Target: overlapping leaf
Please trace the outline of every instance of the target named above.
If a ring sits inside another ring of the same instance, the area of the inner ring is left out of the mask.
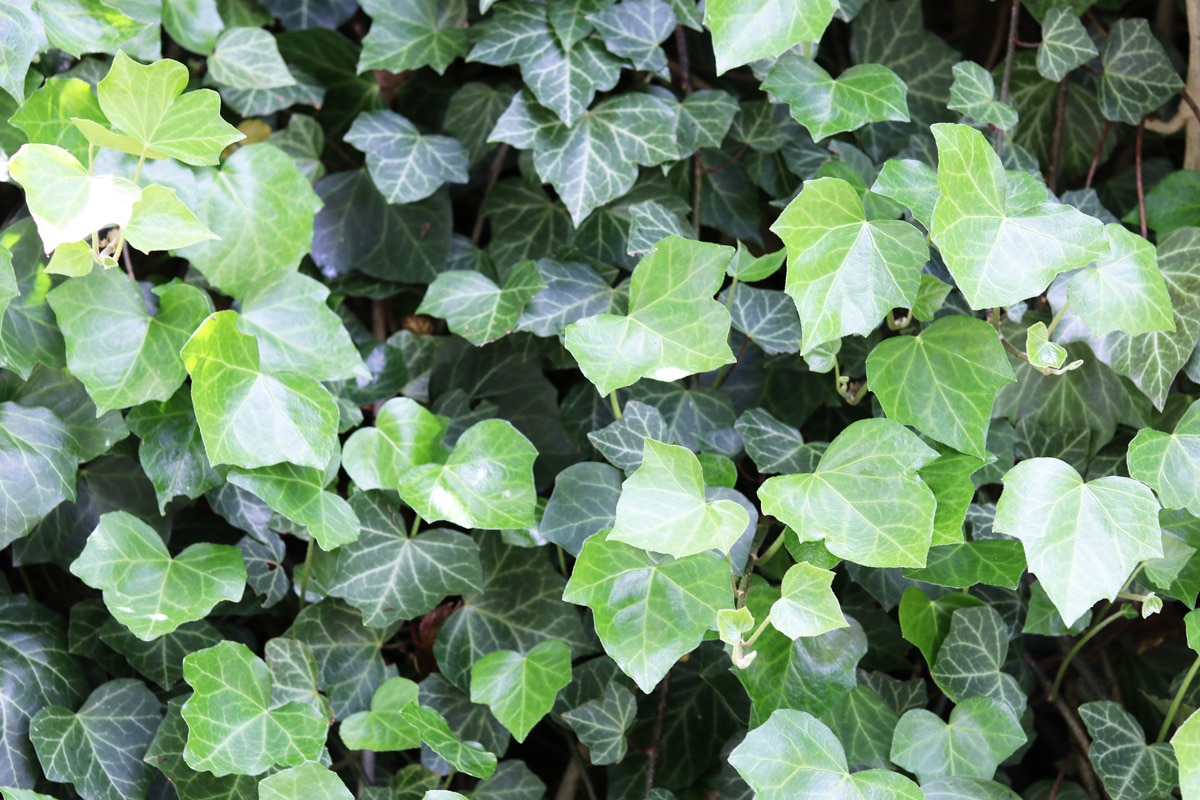
[[[1172,433],[1165,433],[1148,427],[1139,431],[1129,446],[1127,456],[1130,475],[1153,488],[1166,508],[1186,508],[1195,515],[1200,515],[1200,404],[1193,403],[1180,419]]]
[[[345,745],[352,750],[367,749],[381,752],[412,749],[419,746],[420,740],[416,729],[401,716],[400,712],[407,704],[416,702],[418,697],[418,685],[405,678],[395,677],[384,682],[372,695],[370,710],[357,712],[347,717],[342,721],[339,732]]]
[[[308,762],[280,771],[261,780],[258,785],[258,800],[353,800],[354,796],[346,786],[343,780],[334,772],[317,763]]]
[[[712,32],[718,74],[755,60],[777,56],[797,44],[819,41],[838,7],[836,0],[771,0],[764,2],[753,0],[718,0],[706,4],[704,22]]]
[[[410,203],[429,197],[446,182],[463,183],[467,181],[467,157],[462,145],[451,137],[423,134],[408,119],[388,110],[379,110],[359,114],[344,139],[366,154],[367,168],[374,182],[389,203]]]
[[[931,670],[931,675],[948,697],[960,703],[974,696],[988,697],[1004,703],[1018,716],[1025,708],[1025,695],[1015,678],[1002,670],[1009,645],[1008,630],[998,611],[988,605],[973,605],[953,611],[949,631],[943,641]]]
[[[781,597],[771,607],[770,617],[772,625],[787,637],[794,639],[807,636],[817,636],[831,630],[848,626],[831,586],[834,575],[831,571],[819,568],[807,562],[799,562],[788,569],[783,578],[781,588]]]
[[[1026,736],[1014,711],[1006,704],[990,697],[977,696],[967,698],[954,707],[947,722],[926,709],[914,709],[904,713],[896,727],[891,749],[891,759],[898,765],[918,776],[922,783],[939,778],[961,776],[991,779],[999,764],[1026,742]]]
[[[227,27],[217,38],[214,50],[207,62],[208,72],[220,86],[236,89],[273,89],[295,85],[296,81],[279,52],[275,37],[265,30],[255,27]]]
[[[961,112],[968,117],[980,123],[994,126],[1002,130],[1011,130],[1018,122],[1018,114],[1011,106],[996,99],[996,87],[991,74],[983,66],[971,61],[963,61],[955,65],[953,69],[954,77],[948,107]]]
[[[357,71],[375,68],[398,72],[429,66],[440,74],[458,57],[467,54],[466,20],[467,0],[404,0],[400,2],[367,0],[360,5],[372,19],[372,27],[363,41],[363,48]]]
[[[1102,781],[1107,794],[1115,800],[1136,800],[1171,792],[1179,781],[1179,769],[1171,746],[1162,742],[1146,745],[1144,730],[1135,717],[1117,703],[1109,701],[1094,701],[1080,705],[1079,713],[1092,739],[1088,757]]]
[[[1058,6],[1048,10],[1042,21],[1042,41],[1037,54],[1037,67],[1042,76],[1054,82],[1062,81],[1070,71],[1100,54],[1077,15],[1069,8]]]
[[[496,717],[513,735],[518,742],[524,741],[532,729],[551,709],[557,695],[571,680],[570,648],[561,640],[547,639],[525,653],[508,650],[493,651],[475,661],[471,668],[471,701],[488,705]]]
[[[1100,108],[1106,118],[1137,125],[1143,116],[1155,110],[1172,95],[1180,90],[1183,85],[1163,47],[1151,31],[1147,20],[1140,18],[1119,19],[1110,29],[1101,58],[1104,71],[1100,81]]]
[[[620,762],[627,752],[626,732],[634,720],[636,713],[636,701],[634,695],[624,687],[614,683],[606,687],[602,696],[563,713],[563,720],[570,726],[589,749],[589,756],[592,763],[601,764]]]
[[[342,545],[355,541],[359,534],[359,520],[347,502],[334,492],[326,490],[326,473],[322,470],[285,463],[250,469],[232,468],[227,477],[229,482],[246,490],[261,498],[270,508],[296,523],[304,525],[325,551],[331,551]]]
[[[526,304],[546,286],[534,261],[524,261],[510,269],[501,287],[483,274],[466,270],[452,270],[441,273],[429,287],[417,311],[446,319],[451,330],[477,345],[482,345],[499,338],[516,329]]]
[[[888,68],[878,64],[860,64],[846,70],[834,79],[812,59],[793,54],[788,54],[778,59],[762,83],[762,88],[788,104],[793,117],[808,129],[814,140],[819,141],[837,133],[855,130],[870,122],[909,120],[904,82]]]
[[[44,408],[28,408],[13,402],[0,403],[0,455],[5,463],[13,465],[0,475],[0,546],[5,546],[24,535],[43,517],[64,500],[74,500],[77,460],[68,429],[52,411]]]

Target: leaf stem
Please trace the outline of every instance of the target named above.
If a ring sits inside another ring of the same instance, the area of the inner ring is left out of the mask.
[[[299,607],[302,612],[306,606],[306,599],[309,577],[311,569],[311,562],[315,545],[315,538],[310,533],[307,545],[305,558],[303,564],[303,572],[299,586]]]
[[[580,753],[574,736],[565,730],[559,729],[563,737],[566,742],[572,758],[572,762],[575,766],[579,778],[583,784],[589,800],[597,800],[595,789],[588,774],[587,767]]]
[[[496,149],[492,164],[489,168],[488,180],[480,202],[481,209],[483,204],[487,199],[498,180],[499,175],[502,170],[510,149],[510,144],[503,143]],[[472,243],[477,245],[482,237],[484,224],[487,218],[485,214],[479,214],[475,221],[471,236]]]
[[[751,647],[763,633],[770,623],[770,616],[768,615],[759,625],[752,634],[749,639],[745,639],[741,643],[743,647]]]
[[[1165,741],[1184,697],[1196,675],[1200,670],[1200,657],[1197,657],[1185,675],[1170,705],[1155,742],[1160,743]]]
[[[661,743],[664,720],[666,712],[670,678],[671,672],[668,670],[659,686],[659,695],[651,742],[647,752],[648,759],[646,776],[645,797],[648,799],[654,787],[658,751]]]
[[[1080,637],[1066,655],[1057,672],[1049,693],[1049,697],[1052,701],[1056,697],[1069,665],[1082,649],[1089,642],[1105,628],[1117,620],[1127,618],[1125,613],[1118,611],[1095,625]]]
[[[410,527],[408,538],[411,539],[417,536],[422,521],[421,516],[414,511],[413,520]]]
[[[1146,117],[1143,117],[1139,122],[1136,135],[1135,156],[1135,179],[1137,193],[1140,227],[1140,233],[1143,238],[1148,238],[1148,233],[1142,163],[1143,147],[1143,139]]]
[[[762,555],[755,558],[755,563],[761,563],[769,561],[774,557],[785,543],[785,537],[782,532]]]
[[[1020,0],[1012,0],[1010,15],[1009,35],[1000,92],[1000,102],[1009,103],[1011,98],[1010,91],[1011,78],[1015,56],[1020,9]],[[997,128],[994,140],[994,144],[998,155],[1003,155],[1004,137],[1004,131]]]
[[[1047,328],[1047,336],[1049,339],[1069,308],[1069,302],[1064,302],[1064,303],[1055,315]]]
[[[609,398],[612,410],[616,420],[620,421],[623,417],[616,390],[614,390],[609,394]]]

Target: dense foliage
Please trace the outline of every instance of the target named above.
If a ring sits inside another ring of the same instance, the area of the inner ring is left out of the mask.
[[[1200,2],[1097,0],[707,0],[0,0],[0,762],[4,798],[398,800],[853,798],[1200,799],[1200,405],[1192,405],[1200,368]]]

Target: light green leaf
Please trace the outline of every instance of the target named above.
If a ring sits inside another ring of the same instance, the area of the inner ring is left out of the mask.
[[[214,81],[221,86],[236,89],[272,89],[296,85],[296,81],[281,57],[274,35],[258,27],[226,27],[216,40],[215,49],[207,62],[208,71]]]
[[[241,553],[235,547],[202,542],[191,545],[173,559],[157,531],[124,510],[101,515],[99,524],[89,537],[82,553],[71,565],[71,571],[90,586],[103,591],[105,603],[112,615],[142,640],[148,641],[171,632],[183,623],[204,618],[221,600],[235,602],[241,599],[246,579]]]
[[[635,69],[663,74],[667,67],[667,60],[659,44],[669,37],[677,24],[675,15],[670,5],[663,0],[626,0],[618,5],[610,5],[602,10],[589,14],[586,18],[593,24],[609,51],[618,56],[629,59]]]
[[[523,261],[509,271],[501,287],[482,274],[466,270],[452,270],[441,273],[429,287],[416,312],[446,319],[449,329],[476,345],[482,345],[506,335],[516,329],[523,310],[528,302],[546,286],[535,263],[531,261]]]
[[[822,797],[831,800],[874,800],[879,797],[894,800],[922,800],[923,796],[916,784],[898,773],[877,769],[850,773],[842,744],[831,730],[814,716],[802,711],[780,708],[763,724],[750,732],[729,756],[729,761],[761,800],[787,800]]]
[[[671,237],[660,242],[633,270],[629,311],[626,317],[604,314],[580,320],[566,327],[565,345],[579,363],[585,375],[603,395],[646,377],[667,381],[710,370],[735,360],[727,342],[730,312],[713,299],[733,251],[727,247]]]
[[[89,144],[85,136],[71,120],[75,118],[89,119],[101,124],[107,123],[91,85],[77,78],[53,77],[43,83],[9,119],[9,123],[23,132],[30,142],[59,146],[67,150],[81,163],[87,161]]]
[[[225,26],[218,9],[217,0],[184,0],[184,2],[163,4],[162,9],[162,25],[165,31],[188,51],[206,56],[211,54],[218,36]]]
[[[255,337],[258,343],[262,368],[269,372],[293,372],[320,381],[356,378],[367,380],[371,375],[340,318],[326,304],[330,290],[314,279],[295,273],[284,273],[271,280],[254,284],[241,298],[238,320],[238,330]]]
[[[360,521],[359,539],[340,548],[335,569],[328,585],[328,593],[342,598],[362,611],[366,625],[379,628],[401,620],[415,619],[434,608],[447,596],[472,594],[483,590],[483,580],[478,547],[470,537],[445,529],[428,530],[410,538],[398,508],[391,506],[385,494],[359,493],[350,498],[350,506]]]
[[[276,765],[290,766],[317,759],[325,743],[327,721],[312,705],[296,701],[276,704],[272,698],[272,677],[269,667],[241,643],[225,641],[215,646],[189,654],[184,660],[184,678],[195,691],[180,709],[190,731],[183,754],[188,767],[222,776],[232,774],[257,775]]]
[[[313,379],[290,373],[272,375],[261,372],[257,341],[236,329],[237,312],[223,311],[209,317],[188,340],[181,353],[192,379],[192,398],[207,455],[212,464],[230,464],[250,469],[287,461],[324,470],[336,450],[337,408],[328,392]]]
[[[961,112],[972,120],[981,123],[994,126],[1005,131],[1011,130],[1018,122],[1018,112],[1008,104],[997,100],[995,84],[991,73],[982,66],[972,61],[963,61],[953,66],[954,80],[950,95],[949,108]]]
[[[219,238],[203,224],[195,216],[177,196],[174,190],[153,183],[142,191],[141,198],[134,204],[130,218],[124,229],[125,238],[131,246],[143,252],[177,249],[202,241]]]
[[[1180,776],[1175,754],[1170,745],[1162,742],[1146,745],[1144,730],[1135,717],[1117,703],[1109,701],[1095,701],[1081,704],[1078,711],[1092,740],[1088,756],[1108,795],[1115,800],[1138,800],[1170,794],[1179,782]]]
[[[282,463],[253,469],[230,469],[227,481],[258,496],[273,510],[294,522],[305,526],[323,549],[328,552],[357,539],[359,534],[359,520],[347,502],[334,492],[326,491],[326,474],[321,470],[288,463]]]
[[[570,465],[556,476],[554,490],[546,504],[537,532],[546,540],[560,546],[573,556],[577,556],[585,540],[602,528],[611,528],[615,521],[615,510],[620,496],[623,474],[610,465],[594,462]],[[637,469],[636,463],[629,469]]]
[[[1068,353],[1061,345],[1049,341],[1049,332],[1045,323],[1039,321],[1026,330],[1026,350],[1030,365],[1036,368],[1059,369],[1063,364]]]
[[[466,528],[522,528],[534,524],[535,493],[532,469],[538,451],[509,422],[501,420],[485,420],[470,427],[459,438],[454,449],[444,463],[413,466],[402,473],[399,482],[400,496],[426,521],[446,520]]]
[[[553,185],[577,227],[596,208],[627,193],[638,178],[638,165],[652,166],[676,159],[679,153],[673,134],[675,119],[672,109],[664,102],[647,94],[625,93],[607,98],[581,114],[569,125],[560,121],[549,111],[533,102],[524,91],[517,94],[489,137],[489,141],[506,142],[518,148],[534,150],[534,167],[542,180]]]
[[[933,211],[940,192],[937,174],[933,168],[923,162],[912,159],[889,159],[883,165],[869,191],[892,199],[910,209],[915,219],[928,230],[931,226]],[[921,275],[923,288],[926,277],[935,280],[930,276]],[[931,318],[932,314],[925,315]]]
[[[1180,790],[1184,800],[1194,800],[1200,796],[1200,713],[1193,712],[1174,734],[1170,741],[1178,761]]]
[[[52,411],[42,407],[28,408],[13,402],[2,402],[0,406],[0,458],[12,467],[0,472],[0,546],[5,546],[23,536],[40,520],[63,501],[75,499],[77,457],[69,430]]]
[[[596,631],[607,652],[645,693],[652,690],[680,657],[697,647],[708,630],[715,628],[717,610],[733,607],[728,563],[714,553],[702,553],[677,560],[664,555],[657,555],[609,539],[608,531],[601,531],[585,541],[562,599],[593,609]]]
[[[30,736],[48,780],[73,784],[80,795],[91,800],[120,800],[146,796],[155,769],[141,760],[163,715],[161,704],[140,680],[120,679],[107,682],[95,689],[76,713],[59,705],[47,706],[32,719],[30,727]]]
[[[94,123],[90,125],[77,123],[92,142],[102,147],[114,147],[141,157],[156,158],[172,157],[192,166],[216,165],[220,153],[226,146],[243,138],[242,134],[220,117],[220,97],[213,90],[203,89],[183,94],[189,79],[188,69],[178,62],[166,59],[147,66],[140,65],[122,51],[117,51],[108,75],[98,84],[97,91],[100,107],[114,128],[110,131]]]
[[[173,783],[179,796],[188,800],[233,800],[244,797],[253,797],[257,782],[257,778],[240,775],[217,777],[210,773],[191,769],[184,761],[183,753],[188,737],[188,728],[179,710],[187,697],[176,697],[169,701],[166,714],[145,754],[144,760],[158,769]]]
[[[143,22],[97,0],[69,0],[55,3],[39,2],[38,6],[50,45],[69,53],[77,58],[88,52],[107,52],[125,46],[145,58],[156,58],[159,50],[157,37],[152,43],[143,36],[150,31],[157,35],[157,14],[152,22]]]
[[[354,796],[336,773],[317,763],[308,762],[273,774],[261,780],[258,785],[258,800],[353,800]]]
[[[1094,268],[1080,271],[1072,277],[1067,294],[1068,302],[1096,336],[1104,336],[1114,330],[1129,334],[1140,334],[1155,331],[1174,331],[1175,325],[1171,311],[1171,299],[1159,268],[1154,245],[1115,222],[1104,226],[1111,250],[1098,258]]]
[[[782,633],[792,639],[819,635],[831,630],[848,626],[838,601],[831,588],[834,573],[805,562],[799,562],[788,569],[783,578],[780,598],[771,607],[770,617],[772,625]]]
[[[646,438],[640,467],[624,482],[616,510],[616,521],[607,539],[659,553],[665,553],[677,559],[714,549],[727,554],[746,528],[749,516],[738,503],[728,500],[706,501],[701,466],[695,455],[685,448]]]
[[[447,762],[454,770],[485,779],[490,778],[496,770],[497,758],[476,742],[463,743],[452,733],[444,717],[434,709],[410,703],[401,710],[401,720],[415,727],[421,741]]]
[[[1013,710],[1003,703],[990,697],[968,697],[954,707],[947,722],[926,709],[914,709],[905,713],[896,726],[891,751],[891,761],[917,776],[922,783],[939,778],[954,776],[965,776],[987,779],[992,777],[1000,763],[1026,742],[1026,735]]]
[[[909,120],[905,84],[893,71],[879,64],[859,64],[843,71],[836,80],[813,60],[796,54],[787,54],[778,59],[762,83],[762,88],[789,105],[793,117],[806,127],[816,142],[835,134],[855,130],[871,122]]]
[[[1200,403],[1193,403],[1181,417],[1173,432],[1168,434],[1151,428],[1140,430],[1129,445],[1127,456],[1130,476],[1152,487],[1166,508],[1186,508],[1194,515],[1200,516]]]
[[[620,763],[627,751],[626,732],[634,721],[636,714],[636,698],[627,688],[611,682],[606,687],[602,696],[563,713],[562,718],[589,749],[589,760],[595,764]]]
[[[47,289],[53,287],[58,280],[45,274],[46,259],[43,253],[34,221],[27,218],[11,224],[0,232],[0,243],[10,251],[13,275],[16,279],[17,294],[9,302],[0,323],[0,363],[23,379],[27,378],[38,363],[58,368],[65,367],[64,344],[53,313],[46,299]]]
[[[387,401],[377,412],[374,427],[363,427],[353,433],[345,443],[342,458],[344,468],[359,487],[365,489],[397,489],[402,474],[412,467],[432,463],[444,463],[448,454],[441,444],[446,433],[448,421],[445,417],[436,416],[410,398],[397,397]]]
[[[1025,693],[1013,677],[1002,670],[1009,646],[1008,629],[999,613],[989,605],[974,605],[953,611],[949,629],[931,669],[931,675],[939,686],[951,700],[960,703],[974,696],[985,696],[1005,703],[1017,716],[1023,712],[1026,701]]]
[[[141,191],[133,182],[115,175],[91,175],[68,151],[52,145],[25,144],[8,161],[8,170],[13,179],[25,188],[30,214],[36,221],[44,250],[48,254],[62,244],[79,241],[105,227],[128,225],[134,204],[141,198]]]
[[[868,381],[888,417],[915,427],[930,436],[978,458],[987,457],[986,438],[996,394],[1002,386],[1015,381],[1015,376],[995,330],[983,320],[965,316],[946,316],[927,327],[915,336],[898,336],[879,343],[868,356],[866,366]]]
[[[408,704],[417,702],[418,686],[410,680],[400,677],[387,679],[372,695],[370,710],[357,712],[347,717],[341,722],[339,733],[347,748],[352,750],[393,751],[413,749],[419,747],[420,740],[416,729],[398,713]]]
[[[12,253],[4,244],[0,243],[0,318],[2,320],[11,301],[21,295],[12,263]]]
[[[786,244],[789,258],[786,290],[796,303],[803,330],[802,353],[810,353],[818,346],[850,334],[866,335],[876,328],[893,307],[911,307],[919,285],[921,270],[929,255],[921,233],[907,222],[891,220],[868,221],[860,197],[849,183],[832,177],[806,181],[802,192],[787,206],[771,228]],[[867,285],[874,287],[870,293],[861,290]]]
[[[550,710],[559,691],[571,682],[571,663],[570,648],[561,640],[547,639],[523,654],[512,650],[499,650],[491,652],[474,662],[471,668],[471,702],[487,704],[496,717],[513,735],[518,742],[523,742],[530,731]]]
[[[1057,273],[1084,266],[1102,254],[1106,244],[1102,222],[1071,207],[1046,200],[1035,205],[1017,204],[1008,194],[1008,185],[1002,163],[980,132],[963,125],[937,124],[932,127],[938,144],[940,197],[933,212],[931,236],[972,309],[1006,306],[1041,293]]]
[[[1100,54],[1077,15],[1070,8],[1058,6],[1048,10],[1042,21],[1042,40],[1037,53],[1037,67],[1040,74],[1048,80],[1060,82],[1073,70]]]
[[[467,0],[404,0],[397,2],[378,0],[366,0],[360,4],[372,20],[371,28],[363,42],[363,48],[357,69],[358,73],[374,67],[398,73],[428,65],[440,75],[456,58],[467,53]]]
[[[61,244],[55,249],[45,270],[47,274],[75,277],[85,276],[91,272],[96,263],[91,246],[86,240]],[[108,268],[107,259],[102,256],[102,260],[106,262],[104,266]]]
[[[1104,71],[1100,79],[1100,109],[1107,119],[1137,125],[1145,115],[1154,111],[1174,94],[1183,88],[1183,82],[1176,72],[1162,45],[1151,31],[1148,20],[1142,18],[1118,19],[1110,29],[1101,57]]]
[[[823,540],[831,553],[867,567],[924,566],[933,531],[936,500],[928,487],[915,472],[938,455],[899,423],[891,420],[874,419],[851,423],[830,443],[814,473],[778,476],[768,479],[758,490],[763,510],[811,539]]]
[[[344,137],[346,141],[365,153],[368,170],[374,182],[389,203],[410,203],[429,197],[445,183],[467,183],[467,155],[460,142],[450,137],[423,134],[408,119],[388,110],[377,110],[360,114]]]
[[[1004,491],[998,501],[994,529],[1014,536],[1023,542],[1030,571],[1036,575],[1065,621],[1073,622],[1099,599],[1113,599],[1139,562],[1162,555],[1161,534],[1157,519],[1158,503],[1145,485],[1130,479],[1112,476],[1085,483],[1071,466],[1054,458],[1034,458],[1021,462],[1004,476]]]
[[[48,45],[41,16],[32,9],[32,0],[12,0],[0,8],[0,26],[10,33],[0,45],[0,86],[19,102],[25,101],[25,86],[27,73],[32,60]]]
[[[710,0],[705,6],[704,23],[712,33],[718,75],[753,61],[780,55],[797,44],[819,41],[838,7],[837,0]]]
[[[99,411],[123,408],[155,400],[168,400],[188,375],[179,352],[192,333],[213,310],[208,296],[197,288],[177,282],[154,288],[158,300],[156,312],[152,314],[139,287],[118,270],[96,270],[88,275],[65,282],[47,294],[66,341],[68,363],[73,374],[83,382]]]

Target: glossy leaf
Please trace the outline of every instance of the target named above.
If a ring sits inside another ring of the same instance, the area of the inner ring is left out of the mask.
[[[40,17],[33,9],[30,0],[19,0],[8,4],[0,12],[0,19],[13,35],[6,38],[0,51],[0,86],[19,102],[25,100],[25,81],[27,72],[33,59],[47,44],[44,26]]]
[[[1171,299],[1159,268],[1155,251],[1150,243],[1116,223],[1105,227],[1111,250],[1098,258],[1094,268],[1081,271],[1072,278],[1068,288],[1068,300],[1095,335],[1102,336],[1118,330],[1128,334],[1139,334],[1154,331],[1174,331],[1175,325],[1171,311]]]
[[[387,110],[365,112],[357,118],[345,137],[346,141],[366,153],[368,170],[374,182],[389,203],[403,203],[414,202],[430,196],[446,182],[463,183],[467,182],[467,158],[462,146],[458,141],[449,137],[423,134],[406,118]]]
[[[814,61],[803,56],[788,54],[778,59],[762,83],[764,89],[788,104],[793,117],[807,128],[813,139],[819,141],[837,133],[855,130],[868,123],[888,120],[909,121],[905,83],[888,68],[878,64],[860,64],[846,70],[835,79]]]
[[[497,766],[497,757],[475,742],[463,743],[452,733],[443,716],[433,709],[410,703],[401,710],[402,720],[415,728],[421,741],[426,744],[455,770],[484,779],[491,777]]]
[[[959,593],[950,593],[932,600],[917,586],[910,586],[904,590],[899,606],[899,620],[903,637],[918,648],[931,668],[936,663],[938,651],[949,633],[954,614],[958,609],[982,605],[982,601],[970,595]]]
[[[626,732],[634,720],[636,712],[636,699],[629,690],[616,684],[608,684],[602,696],[563,713],[563,719],[589,749],[589,759],[596,764],[606,764],[620,762],[627,752]]]
[[[165,716],[156,731],[144,758],[171,780],[181,798],[207,798],[211,800],[230,800],[255,792],[257,778],[242,775],[216,776],[208,772],[192,770],[184,761],[183,754],[189,733],[187,725],[179,711],[185,698],[176,697],[168,702]]]
[[[347,717],[342,721],[339,731],[343,742],[352,750],[394,751],[411,749],[419,747],[420,741],[417,731],[412,725],[404,720],[400,712],[407,704],[417,702],[418,686],[407,678],[396,677],[383,682],[372,696],[370,710],[357,712]]]
[[[334,492],[325,490],[326,476],[322,470],[285,463],[251,469],[234,468],[229,471],[227,480],[259,497],[273,510],[306,527],[323,549],[328,552],[357,539],[359,535],[359,520],[347,502]]]
[[[819,41],[839,5],[832,0],[774,0],[766,3],[747,0],[718,0],[705,6],[704,24],[712,31],[713,45],[718,73],[723,73],[733,68],[756,60],[779,55],[799,43]]]
[[[612,466],[594,462],[587,462],[569,466],[556,476],[554,489],[547,502],[538,529],[539,535],[562,548],[574,556],[578,555],[586,539],[603,528],[611,528],[615,521],[616,508],[621,493],[622,473]]]
[[[629,59],[635,69],[661,73],[667,68],[666,56],[658,45],[670,36],[677,24],[674,12],[665,0],[630,0],[593,13],[587,17],[604,41],[609,51],[618,56]]]
[[[0,474],[0,544],[6,545],[24,535],[43,517],[64,500],[74,500],[77,460],[68,429],[52,411],[44,408],[28,408],[13,402],[0,403],[0,452],[5,463],[14,465]]]
[[[794,639],[806,636],[817,636],[830,630],[848,626],[831,586],[834,575],[831,571],[819,568],[807,562],[799,562],[788,569],[783,578],[780,598],[771,607],[770,617],[772,625],[787,637]]]
[[[1001,701],[988,697],[979,696],[967,698],[954,707],[947,722],[926,709],[912,709],[903,715],[896,727],[890,757],[898,765],[918,776],[922,783],[943,777],[960,776],[991,778],[1001,762],[1026,742],[1026,736],[1013,710]]]
[[[1002,670],[1009,646],[1007,629],[999,613],[988,605],[973,605],[954,610],[948,633],[943,641],[931,670],[931,675],[948,697],[960,703],[974,696],[988,697],[1004,703],[1017,715],[1024,710],[1025,696],[1016,679]]]
[[[482,345],[499,338],[515,330],[527,303],[546,286],[535,263],[531,261],[523,261],[508,272],[502,287],[480,273],[463,270],[454,270],[441,273],[430,286],[417,312],[446,319],[451,330],[477,345]]]
[[[560,640],[549,639],[540,643],[524,654],[509,650],[494,651],[475,661],[471,668],[471,702],[487,704],[496,717],[513,735],[518,742],[523,742],[532,729],[550,710],[559,691],[571,681],[570,648]]]
[[[260,800],[351,800],[354,796],[336,773],[316,763],[308,762],[273,774],[258,783],[258,796]]]

